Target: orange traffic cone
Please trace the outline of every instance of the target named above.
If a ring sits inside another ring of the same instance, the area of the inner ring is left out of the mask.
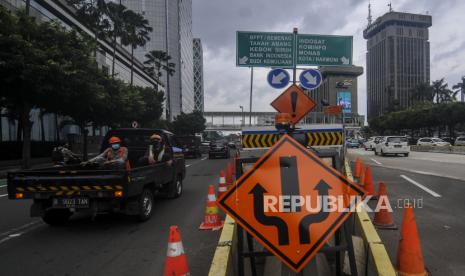
[[[376,198],[374,189],[374,185],[371,172],[371,168],[367,165],[364,172],[364,183],[363,183],[365,191],[366,191],[366,195],[370,195],[372,200],[375,200]]]
[[[225,222],[220,219],[218,207],[216,203],[216,198],[213,185],[210,185],[208,191],[208,195],[206,207],[205,211],[204,220],[199,227],[200,230],[218,230],[222,228]]]
[[[186,276],[191,274],[188,267],[187,258],[183,248],[183,246],[180,233],[177,226],[170,226],[170,232],[168,244],[167,256],[165,261],[165,265],[164,276],[179,276],[184,275]]]
[[[232,183],[232,168],[230,163],[229,161],[227,165],[226,176],[226,183],[229,187]]]
[[[220,174],[218,188],[218,197],[222,196],[221,195],[227,191],[227,186],[225,178],[224,171],[222,170],[221,169]]]
[[[389,210],[386,210],[386,205],[382,205],[383,208],[380,208],[378,212],[376,212],[374,218],[373,223],[377,228],[382,229],[397,229],[397,226],[394,221],[392,214]],[[379,185],[378,198],[378,204],[380,200],[381,200],[389,202],[387,193],[387,189],[384,183],[380,181]]]
[[[401,238],[399,244],[397,255],[397,267],[398,275],[403,276],[424,276],[428,275],[428,274],[425,268],[423,258],[420,241],[413,209],[412,205],[407,205],[404,210],[404,215],[402,225],[401,234]]]
[[[361,172],[361,161],[359,157],[356,158],[355,167],[355,176],[356,178],[360,178]]]

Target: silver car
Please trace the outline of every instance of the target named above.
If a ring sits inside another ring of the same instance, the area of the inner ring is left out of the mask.
[[[457,137],[454,144],[456,146],[465,146],[465,136],[459,136],[461,137]]]

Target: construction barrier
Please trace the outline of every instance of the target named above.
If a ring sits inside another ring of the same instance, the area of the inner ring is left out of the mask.
[[[355,213],[356,228],[355,231],[357,235],[360,235],[363,240],[362,250],[366,250],[366,261],[363,267],[358,267],[359,270],[365,271],[370,275],[396,276],[395,270],[382,241],[379,236],[367,212],[363,208],[359,208],[362,209]],[[236,225],[234,221],[230,216],[226,216],[225,224],[223,229],[210,267],[209,276],[227,276],[237,275],[236,267],[237,267],[236,259],[237,255],[236,248]],[[351,170],[347,159],[344,163],[344,171],[348,179],[353,181]]]
[[[343,133],[342,129],[338,128],[319,128],[315,129],[299,129],[294,131],[293,134],[300,135],[305,139],[304,145],[313,147],[330,146],[339,146],[343,145]],[[242,147],[246,149],[257,148],[268,148],[274,145],[279,139],[279,135],[277,130],[273,130],[260,130],[259,131],[253,130],[242,130]]]

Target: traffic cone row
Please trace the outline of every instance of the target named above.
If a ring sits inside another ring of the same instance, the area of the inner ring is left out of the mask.
[[[170,229],[166,260],[165,258],[165,263],[164,276],[186,276],[190,275],[190,271],[188,266],[186,254],[185,254],[179,230],[177,226],[171,226]]]
[[[222,221],[219,215],[219,211],[218,207],[216,203],[216,198],[215,194],[214,187],[213,185],[210,185],[208,191],[207,201],[205,210],[204,219],[204,220],[199,227],[200,230],[218,230],[222,228],[224,224],[224,221]]]
[[[412,205],[407,205],[404,210],[401,233],[397,254],[397,259],[396,268],[398,276],[427,276],[428,274],[425,267],[424,262],[414,211]],[[364,186],[367,195],[371,195],[374,196],[374,186],[370,167],[368,166],[364,167],[363,163],[357,156],[355,167],[355,177],[359,179],[359,184]],[[379,229],[397,229],[397,226],[394,221],[392,212],[386,208],[380,208],[378,212],[376,212],[372,223]],[[389,202],[387,189],[385,183],[380,182],[378,192],[378,204],[380,199],[381,200]]]
[[[224,193],[227,191],[227,184],[223,169],[222,171],[221,169],[220,174],[218,188],[218,197],[219,197]]]

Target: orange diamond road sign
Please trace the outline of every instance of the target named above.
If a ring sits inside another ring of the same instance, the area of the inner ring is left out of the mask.
[[[361,199],[355,196],[364,196],[364,191],[358,186],[348,180],[340,173],[288,135],[285,135],[268,151],[244,174],[239,178],[227,192],[220,197],[218,202],[221,208],[234,218],[238,223],[266,247],[270,251],[296,272],[300,271],[328,240],[347,218]],[[340,205],[341,210],[331,209],[329,202],[333,198],[337,199],[336,205]]]
[[[305,93],[301,88],[294,84],[288,88],[270,104],[279,112],[282,113],[287,113],[291,114],[291,123],[295,124],[299,121],[308,113],[316,107],[316,103],[309,97]]]
[[[334,106],[325,106],[323,111],[324,111],[325,114],[335,115],[340,114],[342,113],[343,109],[341,105],[338,105]]]

